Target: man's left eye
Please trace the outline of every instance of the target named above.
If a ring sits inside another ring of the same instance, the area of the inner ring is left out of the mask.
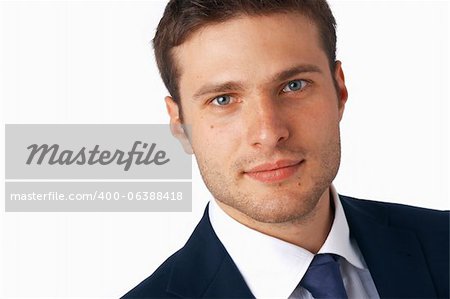
[[[299,91],[300,90],[304,88],[307,84],[307,82],[303,80],[292,80],[294,81],[290,81],[287,85],[286,84],[282,91],[285,92]]]

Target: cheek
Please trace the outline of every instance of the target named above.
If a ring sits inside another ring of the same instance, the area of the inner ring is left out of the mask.
[[[304,137],[312,147],[322,147],[330,142],[334,142],[339,136],[339,116],[337,104],[333,105],[325,102],[322,104],[311,108],[304,111],[303,116],[298,117],[302,130],[302,134]]]
[[[210,164],[213,163],[217,165],[224,165],[223,161],[231,161],[231,157],[237,152],[237,147],[240,143],[238,139],[238,133],[230,126],[219,125],[213,121],[209,121],[205,119],[197,121],[192,127],[193,131],[192,138],[192,146],[197,158]]]

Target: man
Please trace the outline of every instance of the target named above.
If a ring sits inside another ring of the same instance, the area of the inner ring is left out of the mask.
[[[358,298],[449,298],[449,213],[356,199],[337,194],[332,184],[340,164],[340,140],[339,125],[348,98],[341,64],[335,57],[336,45],[335,20],[325,0],[226,0],[169,1],[154,40],[156,58],[163,80],[171,95],[166,100],[173,134],[178,138],[187,152],[195,154],[204,182],[215,199],[208,206],[202,219],[185,246],[169,258],[148,278],[128,293],[123,298]]]

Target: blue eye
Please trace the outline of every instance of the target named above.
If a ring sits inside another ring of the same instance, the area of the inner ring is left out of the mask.
[[[214,98],[212,102],[214,105],[223,106],[230,104],[231,100],[231,96],[227,95],[221,95],[223,96],[219,96],[215,98]]]
[[[287,92],[296,91],[303,89],[306,86],[307,82],[303,80],[295,80],[291,81],[283,88],[283,92]]]

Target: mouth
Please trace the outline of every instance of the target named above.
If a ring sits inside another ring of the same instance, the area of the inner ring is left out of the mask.
[[[301,164],[302,164],[303,160],[279,160],[273,163],[267,163],[259,165],[249,170],[244,172],[244,174],[252,179],[262,182],[267,183],[273,183],[282,181],[294,175],[297,171]]]

